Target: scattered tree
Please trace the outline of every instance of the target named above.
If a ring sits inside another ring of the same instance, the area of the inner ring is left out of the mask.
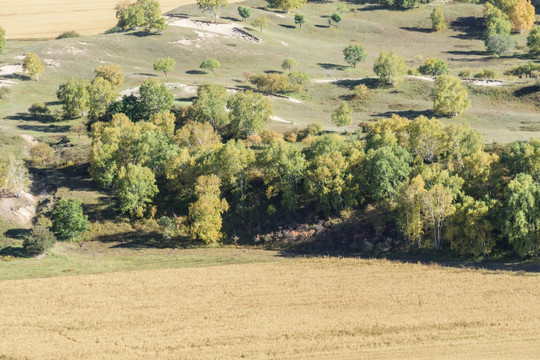
[[[72,78],[67,81],[69,82],[60,85],[56,94],[58,99],[62,102],[62,107],[65,118],[74,118],[80,116],[85,116],[88,110],[90,103],[90,96],[89,92],[90,84],[87,80]]]
[[[52,161],[54,154],[53,150],[47,143],[41,142],[31,147],[30,154],[32,161],[35,165],[42,166]]]
[[[354,68],[355,68],[357,63],[360,62],[364,62],[366,58],[367,55],[365,50],[364,47],[358,44],[351,44],[344,48],[343,53],[345,61]]]
[[[251,9],[247,7],[241,6],[238,7],[238,12],[243,21],[247,20],[251,15]]]
[[[540,26],[535,26],[531,31],[527,38],[527,44],[530,50],[531,55],[532,54],[540,54]]]
[[[436,6],[432,12],[431,14],[432,26],[433,31],[434,31],[438,32],[446,29],[446,20],[440,6]]]
[[[31,77],[35,77],[37,82],[38,80],[39,82],[39,75],[43,72],[44,68],[38,55],[30,52],[25,54],[25,57],[23,61],[23,67],[24,71],[28,72]]]
[[[379,77],[382,82],[388,85],[394,86],[398,84],[404,77],[408,69],[403,58],[392,51],[387,51],[383,50],[375,61],[373,69],[375,73]]]
[[[250,91],[238,92],[230,97],[227,103],[227,107],[230,111],[229,116],[232,132],[238,137],[246,137],[257,133],[262,130],[273,114],[273,111],[269,100],[261,94]]]
[[[221,199],[221,193],[220,188],[221,182],[220,178],[215,175],[203,176],[198,177],[195,186],[195,196],[197,200],[189,206],[190,233],[193,238],[201,241],[207,244],[214,244],[220,241],[223,236],[221,232],[222,222],[222,214],[229,209],[228,203],[225,199]]]
[[[268,19],[265,15],[255,18],[254,21],[250,24],[257,27],[259,27],[261,32],[263,31],[263,27],[267,27],[268,25]]]
[[[332,121],[335,125],[339,127],[343,127],[345,132],[347,132],[347,131],[346,127],[352,123],[352,115],[353,111],[348,105],[346,102],[342,102],[338,109],[333,113],[331,117]]]
[[[300,8],[304,6],[306,4],[307,0],[270,0],[268,5],[272,8],[275,8],[283,11],[289,14],[291,10],[295,10]]]
[[[25,236],[23,243],[23,248],[27,254],[32,255],[39,255],[45,252],[53,247],[56,241],[54,234],[46,227],[42,226],[35,226],[29,234]]]
[[[0,27],[0,54],[2,53],[5,48],[6,44],[6,39],[5,35],[6,33],[4,28]]]
[[[291,72],[291,70],[297,66],[297,62],[293,59],[291,58],[287,58],[285,59],[284,59],[281,65],[281,67],[283,70]]]
[[[213,58],[208,58],[201,63],[200,66],[201,69],[210,70],[215,74],[215,69],[219,69],[221,65],[219,61],[217,59]]]
[[[100,77],[106,80],[117,90],[121,87],[124,82],[124,76],[121,72],[121,67],[116,64],[108,64],[100,66],[94,70],[95,77]]]
[[[169,72],[173,71],[176,65],[176,61],[172,58],[170,57],[166,57],[164,58],[156,59],[153,65],[153,69],[156,71],[163,71],[165,75],[166,76],[167,76],[167,72]]]
[[[28,110],[30,114],[36,118],[43,120],[47,119],[50,116],[51,112],[47,105],[46,105],[42,102],[38,102],[40,103],[36,103],[32,104]]]
[[[418,70],[421,74],[427,75],[431,75],[436,76],[445,74],[446,75],[450,73],[450,71],[445,61],[440,59],[434,58],[427,58],[424,64],[419,67]]]
[[[494,54],[497,58],[503,55],[507,55],[511,54],[514,47],[515,43],[510,34],[493,34],[488,37],[485,41],[486,51],[489,53]]]
[[[167,24],[161,13],[159,1],[155,0],[137,0],[133,5],[126,1],[117,5],[116,8],[116,17],[118,18],[118,22],[117,26],[121,27],[124,29],[133,29],[135,30],[142,26],[143,26],[146,32],[153,32],[151,31],[161,32],[167,28]]]
[[[83,214],[82,202],[78,199],[72,198],[70,199],[60,199],[55,206],[52,213],[52,231],[58,238],[72,241],[77,239],[81,234],[89,230],[89,226],[87,216]]]
[[[337,28],[340,24],[343,18],[341,14],[337,12],[333,14],[332,14],[330,18],[334,23]]]
[[[434,109],[436,113],[448,116],[456,116],[460,114],[471,106],[471,102],[468,96],[467,88],[462,83],[460,79],[452,77],[448,75],[440,75],[435,82],[435,88],[433,92],[434,104]]]
[[[206,13],[210,13],[213,18],[219,18],[222,8],[228,5],[227,0],[197,0],[197,4],[202,11]]]
[[[295,14],[294,18],[295,24],[299,25],[299,26],[301,30],[302,26],[306,21],[306,19],[304,15],[302,14]]]

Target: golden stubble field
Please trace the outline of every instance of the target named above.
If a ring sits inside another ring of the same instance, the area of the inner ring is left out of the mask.
[[[426,358],[449,359],[515,359],[538,358],[540,346],[540,277],[493,273],[370,260],[310,259],[271,263],[168,270],[141,271],[44,279],[0,282],[0,354],[10,359],[376,359]]]
[[[53,38],[66,31],[74,30],[83,35],[97,34],[113,27],[116,23],[114,7],[121,0],[24,0],[20,1],[12,0],[3,0],[0,6],[0,24],[6,31],[6,37],[10,39]],[[160,0],[161,8],[164,13],[184,5],[197,3],[195,0]]]

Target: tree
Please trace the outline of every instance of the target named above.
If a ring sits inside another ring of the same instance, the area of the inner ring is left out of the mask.
[[[512,28],[512,24],[507,15],[503,11],[498,8],[487,2],[484,8],[484,24],[485,22],[484,39],[486,40],[492,35],[510,35]]]
[[[177,144],[183,147],[187,147],[192,153],[204,153],[211,149],[215,149],[222,145],[221,138],[209,122],[196,122],[190,121],[176,132],[175,140]]]
[[[128,164],[127,167],[122,167],[119,172],[115,187],[115,191],[120,201],[120,209],[123,213],[127,213],[132,217],[142,218],[148,209],[148,205],[152,203],[153,197],[158,193],[158,189],[155,183],[156,182],[154,174],[149,168],[133,164]]]
[[[341,14],[336,12],[337,13],[332,14],[330,18],[335,24],[336,27],[338,27],[341,22],[343,18]]]
[[[202,11],[206,13],[210,13],[213,18],[219,18],[220,13],[223,7],[224,7],[228,4],[226,0],[197,0],[197,4]]]
[[[30,181],[28,171],[24,164],[23,160],[15,158],[11,153],[9,156],[9,162],[6,167],[4,180],[6,186],[10,192],[12,192],[15,197],[18,198],[24,190],[28,188]]]
[[[38,102],[40,103],[34,103],[29,107],[28,111],[30,114],[36,118],[44,120],[48,119],[51,113],[51,112],[47,105],[46,105],[42,102]]]
[[[539,247],[540,232],[540,187],[529,174],[520,173],[509,183],[505,194],[503,234],[507,237],[514,250],[518,256],[524,257],[530,254],[537,256]]]
[[[295,24],[299,25],[299,26],[301,30],[302,26],[306,21],[306,19],[304,15],[302,14],[295,14],[294,18]]]
[[[375,73],[379,77],[382,82],[388,85],[394,86],[400,82],[404,77],[408,69],[403,58],[392,51],[387,51],[383,50],[375,61],[373,69]]]
[[[431,14],[432,26],[433,31],[434,31],[438,32],[446,29],[446,20],[440,6],[436,6]]]
[[[424,181],[420,175],[418,175],[410,181],[404,183],[399,192],[398,199],[397,199],[400,217],[398,219],[398,224],[405,237],[409,241],[411,245],[415,245],[419,248],[423,246],[422,240],[422,236],[424,232],[424,220],[422,212],[423,198],[425,191],[425,185]]]
[[[116,64],[108,64],[100,66],[94,70],[95,77],[100,77],[108,81],[114,88],[118,90],[124,82],[124,76],[121,72],[121,67]]]
[[[215,69],[219,69],[221,65],[220,66],[220,62],[217,59],[213,58],[208,58],[201,63],[200,66],[201,69],[210,70],[215,74]]]
[[[338,109],[333,113],[331,117],[332,121],[336,126],[345,128],[344,129],[346,133],[347,131],[346,126],[350,125],[352,122],[352,115],[353,111],[348,105],[346,102],[342,102]]]
[[[227,107],[229,110],[229,116],[231,128],[236,137],[246,137],[257,133],[262,130],[273,114],[272,107],[268,99],[261,94],[250,91],[246,91],[244,92],[238,92],[230,97],[227,103]]]
[[[433,118],[429,119],[424,116],[419,116],[408,124],[407,129],[409,136],[409,141],[408,148],[412,153],[420,158],[424,162],[429,164],[432,163],[445,152],[448,151],[448,144],[446,140],[446,134],[444,130],[444,125],[438,120]]]
[[[35,165],[42,166],[50,162],[54,156],[54,152],[52,148],[46,143],[41,142],[31,147],[30,154],[32,161]]]
[[[72,198],[70,199],[60,199],[56,204],[53,210],[51,219],[52,221],[52,231],[58,238],[72,241],[78,238],[83,233],[89,230],[89,225],[87,217],[83,212],[82,204],[79,199]]]
[[[227,96],[227,92],[224,86],[213,84],[204,84],[198,87],[198,97],[194,102],[192,108],[192,114],[193,120],[200,122],[208,122],[216,129],[221,129],[229,123],[228,115],[226,110]]]
[[[37,82],[38,80],[39,82],[39,75],[43,72],[44,68],[38,55],[34,53],[28,52],[29,53],[25,53],[25,57],[23,61],[23,69],[30,74],[31,78],[35,76]]]
[[[88,88],[88,94],[89,98],[88,105],[89,110],[88,115],[91,120],[95,121],[106,114],[108,108],[113,102],[116,98],[118,93],[116,89],[112,86],[110,82],[101,77],[96,77]]]
[[[74,118],[80,116],[85,116],[88,110],[90,103],[90,94],[89,92],[90,84],[87,80],[74,78],[70,78],[67,83],[60,85],[56,93],[57,97],[62,103],[63,112],[65,117],[70,118]]]
[[[4,28],[0,27],[0,54],[2,53],[5,48],[6,44],[6,39],[5,35],[6,33]]]
[[[147,119],[153,115],[170,109],[172,107],[174,100],[174,94],[168,89],[166,85],[154,79],[149,79],[142,83],[139,88],[141,106],[144,112],[143,117]]]
[[[530,29],[534,26],[535,20],[535,7],[532,5],[530,0],[515,0],[511,1],[511,5],[507,12],[508,17],[512,23],[513,28],[521,34],[522,33]]]
[[[268,19],[265,15],[255,18],[254,21],[250,24],[257,27],[259,27],[261,32],[263,31],[263,27],[267,27],[268,25]]]
[[[510,34],[493,34],[488,37],[485,41],[486,50],[488,53],[495,54],[496,57],[499,57],[503,55],[511,54],[514,47],[515,43]]]
[[[292,69],[297,66],[297,62],[293,59],[291,58],[287,58],[285,59],[284,59],[281,65],[281,67],[283,70],[291,72]]]
[[[366,58],[367,55],[365,50],[364,47],[358,44],[351,44],[344,48],[343,53],[345,61],[349,64],[355,68],[357,63],[360,62],[364,62]]]
[[[201,241],[207,244],[214,244],[220,241],[223,236],[221,232],[222,224],[222,214],[227,211],[229,207],[227,201],[221,198],[221,193],[220,189],[221,181],[216,175],[210,175],[208,176],[201,176],[197,178],[195,186],[195,196],[197,200],[189,206],[190,233],[193,238]]]
[[[440,75],[435,82],[435,88],[433,92],[434,106],[435,113],[448,116],[457,116],[465,110],[469,108],[471,104],[466,87],[462,84],[460,79],[452,77],[448,75]]]
[[[419,67],[418,70],[421,74],[427,75],[431,75],[436,76],[451,73],[445,61],[440,59],[434,58],[427,58],[424,64]]]
[[[275,8],[283,11],[289,14],[291,10],[293,10],[298,9],[302,7],[306,4],[307,0],[270,0],[268,5],[272,8]]]
[[[50,249],[55,245],[56,239],[53,233],[47,228],[43,226],[35,226],[29,234],[25,236],[23,243],[23,248],[27,254],[32,255],[39,255]]]
[[[435,248],[439,251],[442,247],[442,232],[444,228],[445,221],[455,212],[455,208],[452,204],[453,196],[449,189],[440,184],[436,184],[428,191],[424,193],[422,205],[422,209],[425,221],[432,229],[433,233],[433,240]]]
[[[256,86],[257,90],[270,93],[284,93],[296,90],[291,87],[291,78],[286,75],[276,73],[272,73],[266,74],[255,74],[250,77],[250,82]]]
[[[167,72],[169,72],[173,71],[176,65],[176,61],[172,58],[170,57],[166,57],[164,58],[156,59],[153,65],[153,69],[156,71],[163,71],[165,75],[166,76],[167,76]]]
[[[159,1],[153,0],[137,0],[133,5],[128,2],[121,3],[116,6],[116,17],[118,18],[118,22],[117,26],[127,29],[137,29],[141,26],[144,26],[145,31],[148,32],[155,31],[160,32],[166,29],[168,25],[165,20],[161,15],[161,13]]]
[[[531,55],[532,54],[540,54],[540,26],[535,26],[531,31],[527,38],[527,44],[530,50]]]
[[[238,7],[238,12],[243,21],[245,21],[247,19],[251,16],[251,9],[247,7],[241,6]]]
[[[383,146],[375,150],[375,148],[368,151],[365,162],[365,171],[367,191],[371,199],[378,201],[388,199],[394,199],[397,195],[401,184],[409,175],[411,171],[410,165],[412,158],[408,151],[399,146],[392,147],[390,146]]]

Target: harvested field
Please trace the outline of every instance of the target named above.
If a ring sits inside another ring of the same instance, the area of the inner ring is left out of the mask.
[[[540,293],[540,277],[472,270],[463,270],[376,260],[302,259],[274,263],[231,265],[216,267],[143,271],[32,280],[0,281],[0,357],[38,359],[283,359],[490,358],[535,358],[540,347]]]
[[[7,39],[48,38],[53,38],[66,31],[74,30],[83,35],[97,34],[113,27],[116,23],[114,8],[119,0],[97,0],[93,1],[71,0],[53,0],[49,1],[35,0],[12,2],[8,7],[3,6],[0,12],[0,23],[6,30]],[[161,8],[164,13],[180,6],[196,3],[194,0],[160,0]]]

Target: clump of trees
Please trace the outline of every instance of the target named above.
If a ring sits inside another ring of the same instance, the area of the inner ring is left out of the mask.
[[[139,29],[141,27],[147,32],[161,32],[167,28],[168,26],[165,20],[162,16],[159,1],[155,0],[138,0],[134,3],[131,3],[127,0],[118,4],[115,9],[118,22],[117,26],[126,30],[128,29],[135,30]]]
[[[531,54],[540,54],[540,26],[535,26],[531,31],[527,38],[527,45]]]
[[[373,70],[379,78],[381,82],[387,85],[395,86],[401,82],[406,74],[408,69],[405,63],[405,59],[392,51],[388,51],[382,50],[379,56],[374,63]]]
[[[433,57],[425,60],[423,65],[419,66],[418,70],[421,74],[428,75],[438,76],[439,75],[446,75],[450,73],[450,71],[445,61],[440,59],[434,58]]]

